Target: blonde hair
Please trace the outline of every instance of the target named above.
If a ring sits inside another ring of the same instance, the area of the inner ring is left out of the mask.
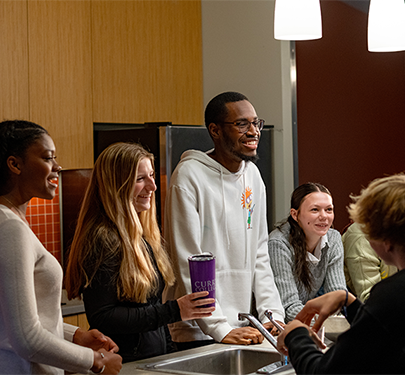
[[[86,192],[79,215],[76,230],[70,250],[68,263],[65,278],[65,285],[69,299],[79,297],[85,287],[90,285],[98,269],[105,266],[106,261],[119,257],[121,261],[116,281],[118,299],[144,303],[158,289],[158,276],[150,258],[145,240],[151,246],[157,265],[167,285],[172,285],[174,281],[174,275],[169,258],[163,247],[162,240],[156,217],[155,195],[152,193],[150,209],[139,214],[135,210],[133,203],[133,193],[137,177],[139,162],[145,158],[150,159],[153,164],[154,156],[136,143],[118,143],[111,145],[102,152],[95,163],[90,182]],[[102,241],[102,253],[97,245]]]
[[[360,224],[363,231],[371,240],[388,241],[395,245],[405,246],[405,175],[402,173],[387,177],[376,179],[369,184],[368,187],[362,190],[360,196],[351,196],[354,202],[349,205],[348,211],[352,220]]]

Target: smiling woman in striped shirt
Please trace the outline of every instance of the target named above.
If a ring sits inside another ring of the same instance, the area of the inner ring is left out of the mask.
[[[303,307],[307,301],[321,294],[335,290],[346,289],[343,267],[343,248],[340,233],[331,228],[334,218],[334,210],[332,196],[326,187],[318,183],[308,182],[295,189],[291,198],[290,216],[270,233],[268,245],[271,265],[286,315],[286,322],[293,320]]]

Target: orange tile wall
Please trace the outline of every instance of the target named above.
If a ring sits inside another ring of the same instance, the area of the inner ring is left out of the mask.
[[[52,200],[45,200],[37,198],[33,198],[30,202],[27,208],[27,212],[26,216],[31,228],[48,251],[54,255],[59,262],[61,262],[61,246],[60,223],[59,198],[59,189],[57,189],[55,198]]]

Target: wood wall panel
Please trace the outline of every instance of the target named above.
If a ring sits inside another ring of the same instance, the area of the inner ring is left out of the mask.
[[[27,3],[24,1],[0,1],[0,104],[0,122],[4,119],[22,119],[29,120],[28,72],[27,24]]]
[[[93,75],[93,117],[95,122],[133,122],[168,121],[178,124],[202,124],[203,118],[202,57],[201,24],[201,5],[199,1],[92,1]]]
[[[87,317],[85,313],[81,313],[83,314],[78,314],[78,321],[77,326],[87,331],[90,327],[88,322]]]
[[[65,323],[80,327],[81,328],[87,331],[89,328],[90,327],[85,313],[83,313],[79,314],[66,316],[63,317],[63,320]]]
[[[40,123],[50,132],[55,142],[59,162],[64,168],[91,167],[93,163],[92,148],[92,106],[91,71],[91,38],[90,33],[91,5],[89,1],[35,1],[29,0],[28,5],[29,52],[30,116],[32,121]]]
[[[169,121],[179,124],[203,124],[201,1],[122,1],[24,0],[20,1],[0,1],[0,118],[22,118],[36,122],[48,129],[54,139],[60,164],[65,168],[88,168],[93,166],[93,122],[130,122]]]

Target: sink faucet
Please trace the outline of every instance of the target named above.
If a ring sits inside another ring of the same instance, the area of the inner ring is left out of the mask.
[[[254,316],[249,313],[239,313],[238,316],[238,320],[242,320],[245,319],[249,320],[252,325],[257,329],[258,329],[263,336],[270,342],[277,351],[277,342],[275,338],[268,331]]]
[[[273,318],[272,314],[272,311],[269,309],[267,309],[264,313],[265,315],[270,321],[278,330],[280,333],[285,329]]]

